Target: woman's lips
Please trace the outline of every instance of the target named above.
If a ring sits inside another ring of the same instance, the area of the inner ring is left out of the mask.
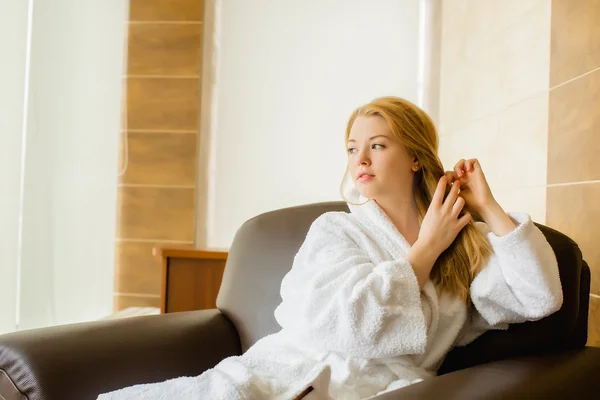
[[[373,178],[374,178],[374,175],[366,174],[362,174],[358,179],[358,181],[362,183],[367,182]]]

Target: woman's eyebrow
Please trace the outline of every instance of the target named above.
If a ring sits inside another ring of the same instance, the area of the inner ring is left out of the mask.
[[[383,138],[390,139],[385,135],[375,135],[377,136],[373,136],[368,139],[370,141],[377,138],[381,137]],[[355,140],[354,139],[350,139],[349,138],[348,143],[351,142],[355,142]]]

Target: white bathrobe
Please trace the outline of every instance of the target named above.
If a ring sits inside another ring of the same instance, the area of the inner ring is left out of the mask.
[[[420,290],[412,267],[405,258],[410,246],[374,200],[360,206],[350,206],[352,212],[332,212],[324,214],[313,223],[281,287],[282,302],[275,311],[275,317],[283,330],[260,340],[242,356],[230,357],[198,377],[183,377],[156,384],[137,385],[100,396],[100,400],[119,399],[293,399],[309,386],[315,388],[306,399],[363,399],[434,376],[450,348],[468,343],[489,329],[505,329],[508,324],[540,319],[558,310],[562,304],[562,292],[555,255],[545,238],[526,214],[509,214],[517,225],[515,231],[498,238],[482,223],[476,223],[491,242],[493,253],[485,267],[472,282],[470,293],[474,308],[469,309],[457,298],[439,291],[430,281]]]

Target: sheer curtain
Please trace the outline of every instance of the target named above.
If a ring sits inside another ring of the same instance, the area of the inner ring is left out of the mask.
[[[0,174],[2,181],[0,200],[0,303],[0,332],[96,319],[112,313],[119,136],[128,0],[0,0],[0,42],[5,52],[0,68]]]
[[[339,187],[347,160],[343,147],[343,133],[349,113],[357,106],[381,95],[397,95],[422,104],[421,91],[427,90],[428,74],[419,74],[426,60],[420,25],[424,0],[341,1],[336,0],[286,1],[205,0],[207,19],[214,15],[215,27],[205,27],[201,139],[199,161],[205,164],[199,168],[198,185],[206,195],[198,198],[197,243],[210,248],[229,248],[236,231],[245,220],[266,211],[302,204],[339,199]],[[423,26],[431,19],[423,17]],[[248,101],[248,93],[252,93],[252,100]]]
[[[1,181],[0,198],[0,305],[0,333],[13,330],[16,323],[17,273],[19,210],[20,199],[19,192],[21,154],[20,153],[23,116],[25,61],[27,37],[27,16],[28,6],[27,1],[17,0],[0,0],[0,46],[3,50],[2,62],[0,64],[0,177]]]

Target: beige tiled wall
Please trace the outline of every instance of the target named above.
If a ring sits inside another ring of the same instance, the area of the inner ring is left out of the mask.
[[[122,135],[121,163],[127,162],[127,169],[119,181],[116,265],[115,276],[115,312],[131,306],[159,306],[161,275],[160,261],[151,254],[154,247],[192,247],[195,239],[195,213],[197,148],[200,81],[202,60],[203,2],[196,0],[130,0],[127,74],[125,78],[127,98]]]
[[[600,112],[600,26],[597,22],[600,14],[600,1],[592,0],[481,1],[477,0],[447,0],[443,2],[440,113],[440,154],[447,169],[459,158],[476,157],[480,159],[496,198],[505,209],[529,212],[535,221],[544,223],[570,236],[579,244],[592,272],[592,294],[590,308],[588,344],[600,346],[600,254],[596,241],[600,234],[600,208],[596,199],[600,196]]]
[[[588,344],[600,346],[600,249],[597,244],[600,231],[600,163],[598,155],[600,151],[600,27],[598,20],[600,13],[600,0],[552,0],[550,83],[548,147],[548,179],[547,224],[571,236],[579,245],[592,273]]]
[[[440,113],[440,154],[445,167],[449,170],[460,158],[479,158],[496,197],[505,209],[529,212],[537,222],[545,222],[548,109],[548,93],[550,38],[550,1],[510,1],[448,0],[443,2]]]

